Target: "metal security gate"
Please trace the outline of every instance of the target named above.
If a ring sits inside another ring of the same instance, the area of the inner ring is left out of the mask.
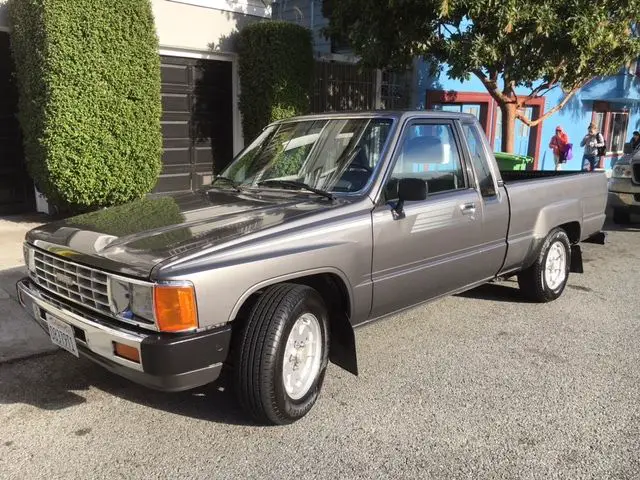
[[[18,94],[13,75],[14,69],[10,51],[9,34],[0,31],[0,215],[21,213],[35,210],[35,200],[33,183],[27,173],[23,152],[20,126],[16,115],[17,111]]]
[[[355,64],[335,61],[316,60],[314,64],[314,77],[311,102],[311,112],[316,113],[335,111],[350,111],[380,109],[384,110],[397,109],[407,109],[411,107],[411,94],[412,70],[395,72],[391,71],[380,71]]]
[[[311,106],[311,112],[320,113],[331,111],[368,110],[376,108],[376,72],[372,69],[364,69],[354,64],[337,62],[315,61],[314,68],[314,81]]]
[[[163,143],[163,170],[154,191],[159,192],[194,190],[211,181],[212,175],[217,173],[231,161],[233,156],[233,121],[232,62],[224,61],[165,56],[161,56],[162,102],[163,110],[162,121]]]

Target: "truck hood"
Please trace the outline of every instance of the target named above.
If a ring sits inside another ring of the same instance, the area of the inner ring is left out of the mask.
[[[147,278],[156,264],[193,250],[214,247],[239,237],[277,226],[298,218],[336,207],[339,203],[295,194],[286,196],[264,195],[214,189],[205,189],[199,191],[163,196],[151,196],[126,204],[72,217],[64,220],[46,224],[30,231],[25,238],[29,243],[73,261],[120,274]]]

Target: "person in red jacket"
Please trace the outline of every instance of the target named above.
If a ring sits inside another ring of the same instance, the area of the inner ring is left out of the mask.
[[[556,129],[555,134],[552,138],[550,142],[549,146],[553,151],[555,166],[555,170],[560,170],[562,164],[566,162],[566,158],[564,155],[569,140],[568,136],[559,125]]]

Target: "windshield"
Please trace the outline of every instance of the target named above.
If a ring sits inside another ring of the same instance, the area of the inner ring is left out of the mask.
[[[222,172],[221,176],[234,181],[237,185],[249,187],[283,188],[281,181],[302,183],[319,190],[334,192],[358,192],[366,186],[381,156],[393,123],[393,119],[381,118],[349,118],[343,119],[332,119],[293,121],[269,127]]]

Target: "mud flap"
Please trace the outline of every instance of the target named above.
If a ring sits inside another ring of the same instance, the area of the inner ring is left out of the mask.
[[[357,376],[358,374],[356,348],[354,331],[349,320],[346,316],[332,315],[331,324],[331,340],[329,355],[329,359],[332,363]]]
[[[584,273],[583,264],[582,254],[580,245],[571,245],[571,249],[570,272],[572,273]]]

